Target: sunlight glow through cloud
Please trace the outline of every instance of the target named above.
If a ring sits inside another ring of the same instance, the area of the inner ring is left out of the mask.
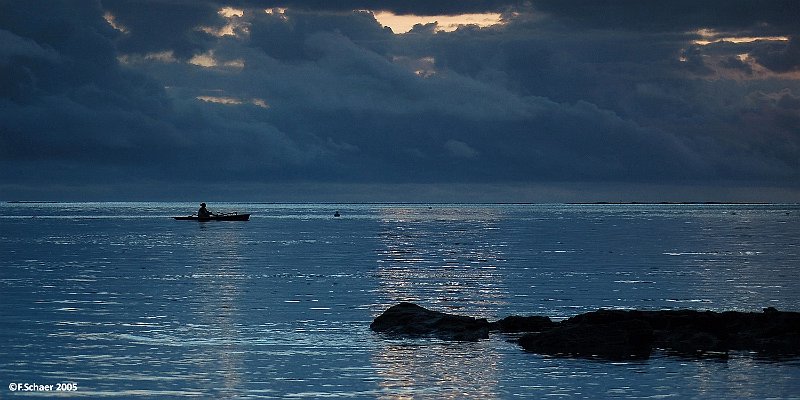
[[[165,51],[153,53],[149,53],[145,55],[145,59],[148,60],[161,61],[159,62],[172,63],[177,62],[176,58],[173,51],[169,50]]]
[[[765,36],[761,37],[739,36],[726,36],[712,29],[701,29],[695,32],[703,39],[698,39],[693,41],[693,44],[704,46],[710,44],[722,42],[739,43],[748,43],[758,41],[788,41],[790,37],[782,36]]]
[[[241,19],[244,15],[244,11],[240,9],[236,9],[229,7],[219,9],[218,14],[228,20],[227,24],[221,27],[199,26],[196,29],[216,37],[231,36],[236,36],[239,32],[248,33],[248,26],[241,21]]]
[[[108,24],[114,29],[122,33],[129,33],[129,31],[126,27],[122,25],[117,21],[115,16],[109,12],[106,12],[103,16],[103,17]]]
[[[266,9],[264,10],[266,14],[278,16],[280,18],[287,21],[288,17],[286,15],[287,8],[278,7],[276,8]]]
[[[247,99],[242,99],[233,97],[223,96],[214,96],[203,95],[195,97],[196,99],[204,102],[228,105],[237,105],[250,104],[266,109],[270,108],[270,107],[265,100],[259,98]]]
[[[220,28],[210,27],[199,27],[198,30],[202,31],[208,34],[216,37],[231,36],[235,36],[234,27],[230,24],[224,26]]]
[[[243,68],[245,64],[243,59],[236,59],[227,61],[220,63],[214,56],[214,50],[207,51],[209,52],[194,55],[188,62],[191,64],[202,67],[207,68],[217,67],[222,66],[222,67],[239,68],[239,69]]]
[[[199,66],[208,68],[216,66],[217,64],[216,60],[213,57],[213,52],[208,52],[210,53],[198,54],[194,55],[188,62],[191,64]]]
[[[173,50],[166,50],[160,52],[148,53],[143,56],[136,54],[123,54],[118,56],[117,59],[121,64],[132,65],[146,62],[175,63],[179,61],[175,56]]]
[[[236,9],[231,7],[224,7],[217,12],[224,17],[229,18],[236,16],[237,17],[241,17],[244,15],[244,11],[240,9]]]
[[[385,11],[374,12],[375,19],[382,25],[391,28],[394,33],[398,34],[407,33],[417,24],[423,24],[437,23],[436,31],[441,31],[448,32],[455,31],[458,27],[468,25],[476,25],[482,28],[496,25],[502,23],[502,16],[498,13],[470,14],[466,14],[450,16],[446,15],[434,16],[398,15]]]
[[[436,68],[436,62],[434,57],[430,56],[418,58],[413,58],[401,56],[393,56],[391,61],[397,64],[402,65],[411,70],[416,75],[423,78],[427,78],[433,76],[437,73]]]

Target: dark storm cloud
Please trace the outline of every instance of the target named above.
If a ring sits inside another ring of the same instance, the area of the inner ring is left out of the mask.
[[[289,11],[285,14],[279,15],[272,15],[265,13],[254,13],[251,18],[249,41],[254,47],[262,49],[267,54],[272,57],[283,60],[301,60],[316,57],[304,43],[312,35],[322,32],[335,32],[352,40],[361,42],[364,46],[377,50],[391,39],[392,33],[384,29],[374,18],[371,13],[361,12],[354,12],[331,14],[321,14],[304,11]]]
[[[586,0],[572,1],[548,0],[534,0],[533,5],[535,9],[559,19],[564,19],[573,26],[609,29],[625,29],[647,31],[685,31],[702,28],[711,28],[723,31],[742,32],[758,32],[762,34],[797,34],[800,28],[797,23],[797,17],[800,13],[800,3],[793,0],[758,1],[748,0],[721,0],[711,1],[677,0],[659,2],[651,1],[623,0],[599,1]]]
[[[150,53],[170,50],[179,58],[190,58],[194,53],[201,52],[208,48],[214,39],[210,34],[196,28],[203,26],[212,26],[224,23],[218,12],[219,6],[213,2],[203,1],[127,0],[102,0],[102,7],[112,14],[116,23],[128,33],[121,36],[117,42],[119,50],[126,53]]]
[[[143,183],[234,182],[241,186],[324,182],[329,185],[429,184],[538,185],[550,182],[588,182],[596,188],[611,182],[708,186],[717,181],[796,187],[800,173],[800,88],[796,75],[796,39],[698,44],[704,28],[716,36],[761,34],[792,37],[795,27],[773,7],[754,7],[761,2],[735,2],[720,11],[690,2],[647,3],[607,2],[378,2],[134,1],[106,0],[95,2],[0,2],[0,163],[6,172],[0,184],[14,185]],[[509,11],[505,24],[489,28],[463,27],[453,32],[439,32],[434,25],[419,26],[407,35],[396,35],[379,24],[367,9],[422,15]],[[242,7],[242,14],[228,17],[218,11],[223,6]],[[289,7],[284,11],[264,12],[268,7]]]
[[[117,68],[114,49],[111,39],[114,34],[102,18],[101,10],[96,3],[83,2],[75,5],[52,2],[30,2],[27,8],[11,3],[0,4],[0,21],[11,43],[28,43],[28,51],[12,54],[0,64],[5,79],[0,97],[3,123],[1,133],[4,144],[4,160],[23,158],[47,158],[71,153],[83,146],[90,148],[106,139],[95,135],[95,130],[74,129],[85,124],[92,126],[108,116],[107,112],[95,112],[98,106],[105,111],[119,110],[131,106],[129,99],[136,103],[138,94],[131,91],[147,89],[128,82],[124,73]]]
[[[251,92],[267,98],[280,97],[270,121],[289,133],[305,129],[314,133],[316,142],[325,145],[335,143],[347,151],[328,148],[342,177],[353,179],[430,180],[463,180],[465,176],[486,181],[500,178],[516,180],[557,178],[566,176],[595,179],[621,173],[633,178],[662,173],[691,155],[684,151],[674,138],[638,127],[586,103],[571,106],[558,104],[541,97],[519,95],[507,89],[452,73],[435,74],[425,79],[415,75],[403,66],[359,45],[341,34],[318,33],[305,39],[301,52],[312,60],[300,67],[283,68],[246,75],[247,81],[227,85],[242,88],[248,83],[255,87]]]
[[[519,0],[439,0],[435,1],[423,0],[353,0],[337,1],[315,0],[218,0],[218,4],[223,4],[241,7],[266,8],[281,7],[311,11],[335,11],[370,10],[389,11],[396,14],[431,15],[455,15],[471,13],[499,12],[523,2]]]
[[[51,90],[60,85],[67,87],[77,81],[87,81],[95,78],[98,74],[103,75],[116,64],[114,48],[109,38],[115,33],[101,17],[99,5],[91,2],[82,2],[74,5],[57,2],[31,1],[21,5],[14,2],[0,2],[0,27],[23,41],[35,43],[39,47],[60,55],[59,61],[65,76],[56,78],[52,72],[43,72],[49,68],[53,68],[53,64],[40,64],[35,61],[21,57],[9,61],[8,65],[13,66],[18,59],[26,68],[42,71],[40,83]]]
[[[792,37],[788,43],[774,44],[765,44],[756,48],[753,53],[760,64],[776,72],[781,72],[800,71],[800,35]]]
[[[0,47],[0,62],[7,65],[12,57],[25,57],[29,58],[54,59],[57,54],[51,50],[44,49],[33,40],[28,38],[23,38],[5,30],[0,30],[0,42],[3,43],[3,47]]]
[[[103,18],[103,10],[95,3],[30,3],[28,8],[18,4],[3,3],[1,11],[4,43],[0,63],[3,78],[0,96],[0,139],[4,144],[0,150],[6,173],[4,180],[21,182],[106,179],[156,177],[169,173],[179,179],[246,169],[253,159],[265,160],[273,150],[281,163],[294,157],[291,144],[280,140],[281,134],[271,127],[256,130],[258,123],[243,127],[197,101],[186,104],[169,98],[162,85],[151,78],[118,64],[115,43],[119,35]],[[259,155],[248,155],[248,149],[265,148]],[[224,142],[217,137],[225,134]]]

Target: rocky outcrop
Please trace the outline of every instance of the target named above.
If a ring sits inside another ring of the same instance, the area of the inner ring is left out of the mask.
[[[477,340],[487,338],[490,330],[504,333],[527,332],[517,340],[525,351],[556,356],[588,357],[614,360],[647,359],[655,348],[680,356],[726,358],[730,350],[753,351],[762,356],[774,358],[800,356],[800,313],[779,311],[773,308],[765,308],[762,313],[740,312],[721,312],[686,310],[649,311],[603,309],[578,315],[560,322],[554,322],[543,316],[511,316],[489,324],[487,320],[432,311],[410,303],[402,303],[392,307],[375,319],[371,326],[372,330],[400,336],[430,336],[448,340]]]
[[[446,340],[471,341],[488,338],[489,324],[487,320],[432,311],[411,303],[404,302],[391,307],[373,321],[370,327],[373,331],[398,336],[415,337],[426,336],[435,337]]]
[[[612,360],[641,359],[648,359],[653,348],[653,330],[648,324],[640,320],[627,320],[614,323],[584,324],[559,324],[551,329],[535,334],[526,334],[519,339],[519,343],[524,350],[535,353],[559,356],[590,357]]]
[[[549,317],[543,316],[509,316],[495,322],[490,323],[490,330],[506,333],[533,332],[538,332],[549,329],[555,326],[555,324]]]
[[[539,343],[552,335],[557,337],[565,332],[572,332],[569,341],[582,345],[597,343],[595,352],[588,355],[604,358],[642,358],[644,351],[633,351],[641,348],[649,333],[650,348],[662,349],[671,354],[692,357],[715,357],[726,358],[730,350],[755,351],[765,357],[800,356],[800,313],[778,311],[773,308],[768,308],[762,313],[680,310],[656,311],[600,310],[579,315],[560,322],[557,327],[541,334],[532,333],[521,338],[520,343],[525,350],[540,353],[585,356],[587,352],[577,344],[572,352],[554,347],[545,348]],[[625,349],[629,356],[611,351],[615,346]],[[574,332],[587,332],[584,337],[577,336]]]

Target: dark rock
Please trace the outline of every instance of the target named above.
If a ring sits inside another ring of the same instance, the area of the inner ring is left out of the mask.
[[[388,309],[374,320],[370,326],[373,331],[387,334],[410,337],[430,336],[446,340],[465,341],[473,341],[488,338],[489,324],[487,320],[432,311],[411,303],[400,303]]]
[[[555,327],[543,332],[526,334],[519,339],[519,343],[525,351],[556,356],[569,356],[599,358],[614,360],[643,359],[649,358],[652,348],[653,340],[653,330],[645,321],[637,319],[631,319],[608,323],[604,322],[594,323],[562,323]]]
[[[644,311],[628,310],[598,310],[578,315],[557,323],[551,321],[548,317],[534,316],[527,317],[511,316],[490,324],[486,320],[432,311],[410,303],[402,303],[392,307],[375,319],[371,326],[373,331],[409,337],[431,336],[449,340],[475,340],[487,338],[489,330],[504,332],[536,332],[523,335],[518,342],[526,351],[550,355],[600,358],[613,360],[646,359],[654,348],[663,350],[668,354],[697,358],[728,358],[728,351],[755,351],[761,356],[777,359],[800,356],[800,313],[779,311],[771,307],[765,308],[762,313],[728,311],[722,312],[683,310]]]
[[[735,333],[725,315],[709,311],[679,310],[671,311],[654,311],[642,312],[655,331],[655,347],[663,349],[673,354],[691,357],[727,357],[727,353],[730,348],[731,334]]]
[[[763,313],[749,313],[734,321],[735,334],[730,341],[731,348],[738,350],[753,350],[766,357],[793,357],[800,356],[800,313],[778,311],[769,306]]]
[[[718,358],[728,358],[728,346],[720,337],[708,332],[700,331],[695,331],[688,329],[680,329],[672,331],[659,331],[658,336],[657,347],[665,349],[668,353],[684,357],[701,358],[713,357]]]
[[[644,323],[652,329],[652,340],[651,347],[663,349],[668,353],[686,357],[700,357],[727,358],[730,350],[755,351],[766,357],[800,356],[800,313],[779,311],[771,307],[764,309],[764,313],[698,311],[694,310],[639,311],[617,310],[599,310],[579,315],[561,322],[557,329],[573,327],[569,332],[595,332],[594,336],[587,336],[584,341],[577,335],[573,336],[575,350],[565,351],[561,346],[542,352],[542,345],[537,345],[537,350],[525,349],[546,354],[562,353],[585,356],[587,351],[584,347],[591,346],[602,349],[607,347],[612,349],[629,344],[636,349],[639,338],[637,325],[628,325],[629,322]],[[619,357],[612,351],[598,351],[595,356],[610,358]],[[628,336],[616,337],[618,329],[635,329]]]
[[[707,353],[724,353],[731,350],[755,351],[765,356],[791,356],[800,355],[800,313],[792,312],[781,312],[771,307],[764,309],[764,313],[738,312],[731,311],[719,313],[708,311],[698,311],[686,310],[645,312],[656,333],[656,346],[666,350],[684,355],[694,355],[702,356]]]
[[[509,316],[498,321],[490,323],[490,330],[506,333],[533,332],[538,332],[549,329],[555,326],[555,324],[549,317],[543,316]]]
[[[644,319],[645,317],[644,312],[632,310],[615,310],[599,309],[599,310],[577,315],[570,318],[562,322],[565,324],[611,324],[623,321],[627,321],[635,319]]]

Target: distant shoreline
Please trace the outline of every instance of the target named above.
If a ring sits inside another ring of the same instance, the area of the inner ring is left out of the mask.
[[[577,205],[758,205],[781,204],[783,203],[759,202],[733,202],[711,201],[706,201],[702,202],[696,201],[670,202],[666,201],[660,202],[639,202],[635,201],[629,202],[606,202],[603,201],[599,202],[570,202],[564,204]]]

